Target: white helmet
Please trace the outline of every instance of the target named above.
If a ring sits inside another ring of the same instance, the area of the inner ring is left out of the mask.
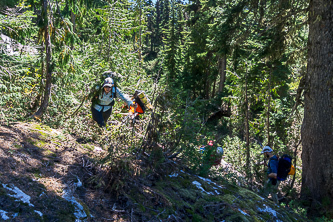
[[[273,152],[273,150],[268,146],[266,146],[262,149],[261,154],[268,152]]]
[[[109,77],[105,79],[104,82],[103,87],[107,87],[105,86],[112,87],[114,84],[114,82],[112,78]]]

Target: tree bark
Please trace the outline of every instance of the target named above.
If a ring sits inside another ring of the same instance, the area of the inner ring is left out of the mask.
[[[213,82],[212,96],[213,99],[215,96],[216,80],[216,78]]]
[[[49,32],[49,23],[48,16],[47,12],[48,0],[44,0],[43,5],[43,11],[45,24],[44,31],[44,36],[46,56],[46,82],[44,90],[44,94],[42,102],[40,107],[37,112],[33,114],[34,119],[35,118],[39,118],[42,116],[48,105],[51,89],[52,71],[50,67],[51,59],[51,42]]]
[[[218,92],[221,93],[223,91],[225,79],[226,77],[226,56],[224,55],[222,56],[220,56],[218,60],[218,65],[219,73],[220,77],[219,88]]]
[[[141,29],[142,21],[142,4],[141,0],[139,0],[139,11],[140,15],[138,16],[140,16],[139,21],[140,26],[139,31],[139,62],[140,66],[142,65],[141,60],[142,60],[141,55],[142,57],[142,27]]]
[[[245,119],[245,126],[246,144],[246,160],[247,176],[250,181],[250,186],[252,186],[252,180],[250,164],[250,150],[249,131],[249,112],[248,93],[248,71],[246,67],[245,80]]]
[[[211,82],[209,78],[210,74],[209,69],[207,66],[206,74],[205,89],[205,98],[208,99],[210,98],[210,94]]]
[[[272,145],[271,143],[270,132],[270,115],[271,109],[270,105],[271,101],[271,77],[272,69],[271,67],[269,72],[268,89],[268,93],[267,97],[268,95],[267,110],[267,122],[266,120],[267,128],[267,144]]]
[[[333,105],[332,100],[333,96],[332,91],[333,61],[333,4],[332,0],[311,0],[309,10],[309,19],[308,58],[308,63],[304,96],[304,118],[302,126],[302,144],[303,148],[302,157],[303,168],[302,177],[302,189],[301,194],[303,198],[311,201],[311,211],[308,213],[319,212],[319,210],[332,209],[333,205],[333,152],[332,123]],[[324,204],[318,207],[318,203]]]

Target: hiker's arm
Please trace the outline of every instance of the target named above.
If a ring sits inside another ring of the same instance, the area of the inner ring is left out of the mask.
[[[268,178],[271,178],[276,179],[277,177],[277,173],[270,173],[269,175],[268,173]]]
[[[278,161],[276,160],[271,160],[270,163],[270,167],[272,171],[269,175],[268,173],[268,178],[271,178],[276,179],[277,177],[277,173]]]
[[[117,98],[119,98],[125,102],[127,103],[128,107],[133,106],[133,102],[127,95],[122,93],[117,86],[116,90],[116,94]]]
[[[268,166],[265,160],[264,160],[260,162],[259,165],[261,165]]]

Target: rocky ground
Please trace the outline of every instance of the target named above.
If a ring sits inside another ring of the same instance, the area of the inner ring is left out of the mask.
[[[164,173],[148,172],[142,169],[133,174],[125,173],[129,166],[136,164],[138,169],[143,166],[138,162],[119,164],[120,169],[101,169],[100,159],[108,153],[95,144],[83,142],[82,138],[77,138],[37,123],[20,123],[0,124],[0,221],[146,221],[308,221],[289,209],[277,206],[272,202],[246,189],[221,181],[214,181],[191,174],[176,165],[169,162]]]

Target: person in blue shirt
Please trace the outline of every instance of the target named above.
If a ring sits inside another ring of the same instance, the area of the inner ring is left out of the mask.
[[[112,110],[112,108],[115,102],[115,98],[119,98],[125,102],[126,102],[129,107],[131,106],[135,106],[130,98],[126,95],[121,92],[118,87],[115,86],[114,81],[111,77],[109,77],[104,80],[102,87],[98,87],[95,89],[96,91],[94,95],[93,94],[91,110],[93,119],[97,122],[100,127],[105,127],[108,119],[110,117]]]
[[[270,194],[271,194],[273,201],[277,204],[279,203],[277,195],[278,189],[278,188],[280,181],[277,180],[278,158],[277,156],[273,154],[273,150],[268,146],[265,146],[262,151],[261,154],[264,154],[264,157],[269,160],[268,164],[266,165],[268,166],[267,173],[268,180],[266,182],[264,186],[264,195],[267,196]]]

